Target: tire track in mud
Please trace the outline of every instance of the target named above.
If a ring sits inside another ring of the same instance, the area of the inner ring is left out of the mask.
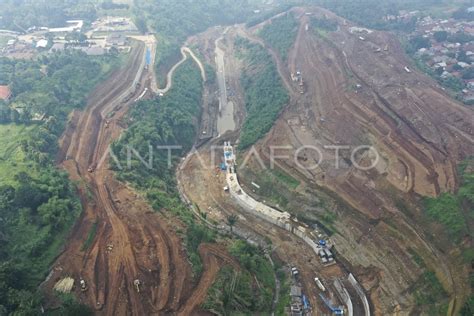
[[[99,85],[88,99],[88,106],[83,112],[75,111],[61,140],[61,149],[56,160],[69,173],[71,178],[82,183],[78,191],[85,211],[74,228],[66,248],[55,263],[54,276],[46,286],[51,294],[54,283],[66,274],[78,279],[85,279],[89,290],[83,292],[76,287],[75,292],[80,301],[95,308],[98,315],[143,315],[184,311],[190,313],[199,307],[222,265],[231,262],[231,258],[205,247],[200,252],[206,273],[194,288],[192,271],[180,239],[173,232],[172,224],[153,212],[146,203],[127,187],[115,180],[113,172],[108,169],[108,160],[104,158],[112,141],[118,138],[123,129],[118,123],[136,98],[150,82],[149,76],[142,76],[144,55],[143,45],[136,45],[132,51],[127,66],[111,75],[107,81]],[[84,241],[95,221],[98,227],[89,249],[83,250]],[[189,54],[198,63],[204,81],[205,72],[202,64],[189,48],[182,47],[183,63]],[[87,169],[99,161],[103,163],[91,174]],[[141,77],[136,88],[129,85]],[[170,81],[174,71],[180,65],[176,65],[169,75]],[[163,92],[173,87],[171,80]],[[136,287],[135,280],[141,283]],[[127,93],[132,88],[132,94]]]
[[[346,111],[353,113],[357,123],[378,134],[384,146],[401,158],[402,163],[409,171],[410,191],[414,190],[416,172],[423,168],[426,172],[434,188],[435,194],[442,192],[439,181],[445,179],[445,184],[456,179],[455,170],[449,148],[445,146],[446,139],[443,134],[443,142],[439,145],[434,142],[408,120],[405,116],[401,115],[390,99],[385,97],[382,92],[361,76],[356,68],[352,66],[343,50],[330,44],[339,64],[351,72],[368,92],[376,102],[368,104],[358,104],[349,99],[348,94],[333,95],[335,102],[343,104]],[[453,267],[439,250],[429,243],[428,239],[414,221],[403,214],[397,221],[405,227],[401,230],[412,236],[414,245],[427,252],[434,262],[439,265],[435,270],[449,279],[445,285],[454,292],[454,297],[462,296],[456,286],[461,284],[457,276],[453,274]],[[454,133],[460,133],[463,138],[469,139],[469,126],[463,126],[459,128],[451,122],[447,122],[441,126],[437,126],[432,130],[442,136],[440,127],[450,127],[449,135],[456,137]],[[353,186],[357,183],[348,182],[352,188],[344,187],[339,183],[339,187],[327,186],[330,190],[337,193],[346,200],[352,200],[355,192],[363,193]],[[334,76],[334,70],[321,70],[323,75],[318,82],[318,89],[322,89],[330,81],[338,92],[340,89]],[[325,62],[320,56],[332,49],[326,48],[324,53],[303,55],[304,63],[310,63],[314,69],[317,65],[324,69]],[[320,49],[314,40],[306,36],[302,40],[309,43],[303,48],[296,45],[300,50],[313,51]],[[417,110],[421,113],[431,122],[437,122],[438,118],[429,113],[424,109],[416,105]],[[427,103],[426,98],[419,96],[412,99]],[[441,167],[445,175],[442,179],[438,179],[438,173]],[[294,170],[291,165],[286,165],[287,169]],[[294,132],[294,137],[298,140],[298,135]],[[408,89],[410,93],[416,94],[412,90]],[[400,129],[406,126],[401,133]],[[269,136],[265,143],[268,144]],[[448,184],[445,188],[452,187]],[[336,65],[330,65],[334,69]],[[449,136],[447,140],[453,140]],[[299,173],[295,171],[289,174]],[[312,59],[317,59],[316,63]],[[288,127],[293,131],[293,127]]]

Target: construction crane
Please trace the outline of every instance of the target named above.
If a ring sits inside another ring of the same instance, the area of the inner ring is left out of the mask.
[[[331,311],[334,315],[344,315],[344,311],[342,307],[333,307],[330,301],[321,293],[319,295],[325,304]]]

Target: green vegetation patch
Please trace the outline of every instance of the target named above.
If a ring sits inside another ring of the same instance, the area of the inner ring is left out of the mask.
[[[258,35],[273,48],[277,51],[283,61],[285,61],[288,57],[288,53],[291,47],[294,43],[298,29],[298,22],[294,17],[292,13],[287,13],[279,17],[271,20],[271,22],[264,26],[260,31]]]
[[[397,16],[400,10],[412,11],[417,10],[424,12],[436,10],[460,7],[455,4],[453,0],[386,0],[384,1],[374,0],[352,1],[338,0],[318,0],[318,4],[330,10],[338,15],[354,22],[357,24],[371,28],[382,30],[394,30],[406,32],[413,31],[416,25],[416,17],[409,19],[386,20],[386,15],[392,15]]]
[[[289,294],[291,286],[290,280],[286,271],[280,268],[276,271],[276,275],[280,283],[279,299],[275,307],[275,315],[282,316],[287,316],[287,309],[291,302],[291,298]]]
[[[39,314],[38,296],[36,289],[39,283],[45,278],[50,265],[57,255],[65,240],[70,229],[81,210],[80,202],[74,194],[75,190],[69,181],[67,175],[52,168],[42,169],[38,176],[33,178],[25,172],[17,173],[14,179],[16,186],[2,185],[0,189],[0,246],[0,285],[0,310],[4,309],[8,312],[16,311],[26,315]]]
[[[200,71],[190,58],[177,69],[174,76],[172,89],[165,96],[140,102],[130,111],[129,118],[133,122],[119,140],[112,145],[112,149],[119,160],[120,166],[111,160],[112,167],[117,173],[118,179],[130,183],[138,190],[144,193],[154,210],[162,212],[168,212],[179,217],[186,226],[184,238],[188,255],[192,265],[194,274],[197,278],[202,272],[202,264],[198,251],[198,246],[204,242],[213,242],[215,238],[215,233],[195,221],[194,215],[189,210],[181,201],[176,186],[175,167],[181,155],[190,150],[196,136],[196,123],[200,113],[202,96],[202,81]],[[134,154],[128,164],[127,159],[129,148],[135,150],[147,164],[152,158],[152,166],[147,166]],[[171,165],[168,164],[168,150],[159,146],[181,146],[171,151]],[[150,154],[150,145],[153,150]]]
[[[428,271],[423,273],[417,282],[417,290],[415,293],[415,301],[417,306],[428,309],[428,315],[446,315],[448,304],[447,300],[449,297],[442,286],[442,285],[437,278],[434,272]]]
[[[274,177],[279,181],[284,184],[289,188],[294,190],[295,189],[299,186],[300,182],[296,179],[287,173],[278,169],[273,169],[271,172]]]
[[[322,18],[318,18],[312,17],[310,20],[310,24],[311,28],[317,29],[329,32],[338,30],[338,23],[335,21],[330,19]]]
[[[90,57],[78,51],[64,52],[41,57],[36,60],[12,60],[0,57],[0,83],[9,85],[14,93],[8,102],[0,102],[0,314],[33,315],[40,314],[41,295],[38,291],[38,286],[46,277],[50,266],[59,253],[65,242],[70,230],[81,211],[80,202],[76,195],[76,188],[70,181],[67,174],[57,170],[54,165],[54,158],[57,154],[58,140],[64,129],[67,118],[72,109],[84,106],[86,97],[98,82],[103,79],[122,61],[115,56]],[[70,311],[62,314],[73,315],[75,306],[84,311],[83,307],[69,303],[61,308]]]
[[[96,222],[94,222],[91,227],[88,233],[87,238],[84,243],[81,249],[83,251],[84,251],[90,248],[91,245],[95,238],[97,231],[98,223]]]
[[[274,271],[271,265],[258,248],[252,246],[241,240],[237,240],[232,243],[229,248],[229,252],[238,260],[241,266],[242,270],[237,270],[228,266],[224,267],[219,273],[218,277],[209,291],[206,302],[202,306],[203,308],[214,311],[223,315],[270,313],[272,305],[273,291],[275,287]]]
[[[25,161],[25,154],[20,145],[24,141],[29,137],[30,133],[34,131],[35,126],[30,126],[10,124],[0,125],[0,185],[15,185],[16,183],[14,176],[22,171],[31,172],[32,163]]]
[[[247,115],[241,131],[240,146],[242,150],[246,149],[254,144],[270,130],[282,109],[289,102],[289,96],[283,85],[276,68],[271,57],[264,48],[257,44],[253,44],[242,38],[238,38],[235,43],[239,54],[244,60],[247,65],[241,79],[242,86],[244,90]]]
[[[426,213],[433,220],[441,224],[446,228],[448,235],[456,241],[458,241],[466,235],[472,233],[472,229],[471,224],[474,219],[474,174],[472,170],[473,158],[461,164],[460,168],[461,180],[460,188],[456,194],[445,193],[436,198],[426,198],[424,202]]]
[[[133,13],[137,27],[141,32],[145,32],[149,29],[155,32],[160,44],[157,48],[156,59],[156,69],[159,73],[158,78],[166,78],[166,73],[180,57],[180,48],[188,36],[204,31],[210,27],[216,25],[227,25],[245,22],[247,19],[256,16],[253,12],[257,7],[262,5],[260,1],[234,0],[206,1],[172,0],[161,1],[150,0],[139,0],[134,2]],[[162,86],[164,84],[163,79],[159,79]]]
[[[14,37],[8,36],[0,35],[0,48],[6,47],[9,40],[14,39]]]

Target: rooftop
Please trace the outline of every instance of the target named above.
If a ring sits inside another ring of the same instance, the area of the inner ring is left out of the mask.
[[[7,100],[9,99],[11,95],[11,91],[8,85],[0,85],[0,99],[3,100]]]

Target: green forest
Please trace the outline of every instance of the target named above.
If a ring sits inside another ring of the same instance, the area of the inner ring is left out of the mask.
[[[457,193],[453,194],[449,193],[444,193],[435,198],[424,198],[424,204],[425,212],[432,221],[436,223],[441,224],[455,244],[459,244],[462,250],[462,255],[465,262],[472,265],[474,262],[474,250],[468,245],[462,242],[468,237],[472,237],[474,226],[474,158],[470,158],[463,162],[459,166],[459,172],[461,183]],[[462,316],[474,315],[474,294],[471,292],[470,298],[463,307],[461,311]],[[417,297],[421,304],[427,304],[433,300],[425,295],[420,291]],[[474,274],[471,270],[470,279],[471,290],[474,291]],[[440,287],[435,287],[428,285],[431,289]]]
[[[180,56],[179,50],[182,44],[188,36],[201,32],[212,26],[219,25],[226,25],[245,22],[247,19],[251,19],[263,14],[257,14],[252,11],[261,7],[263,2],[256,0],[231,0],[209,1],[177,0],[164,0],[160,1],[148,0],[137,0],[133,11],[137,27],[143,32],[148,30],[156,33],[158,39],[161,43],[157,50],[157,70],[160,74],[159,78],[165,78],[164,75]],[[159,83],[163,85],[164,81]]]
[[[200,114],[200,107],[202,95],[202,82],[199,70],[195,65],[192,60],[188,60],[177,69],[171,90],[165,96],[140,102],[130,111],[129,116],[134,122],[112,147],[113,151],[120,159],[122,170],[115,166],[118,171],[120,178],[133,183],[139,188],[147,189],[149,197],[153,196],[152,205],[159,211],[164,205],[168,205],[167,200],[167,193],[175,193],[174,169],[168,166],[168,151],[164,149],[159,150],[158,146],[179,146],[183,147],[172,151],[173,166],[181,155],[190,149],[194,141],[196,130],[196,121]],[[132,148],[138,152],[145,161],[149,161],[150,155],[149,146],[153,147],[153,168],[149,169],[141,163],[138,157],[127,164],[127,148]]]
[[[258,34],[260,37],[274,49],[277,51],[283,61],[287,60],[289,50],[293,44],[295,40],[298,29],[298,22],[294,17],[292,13],[287,13],[280,17],[274,19],[268,24],[263,27]]]
[[[7,84],[11,87],[13,98],[7,103],[0,101],[0,123],[11,123],[37,125],[38,127],[28,138],[22,140],[21,145],[27,154],[27,158],[42,165],[47,165],[57,149],[57,141],[63,130],[69,114],[74,108],[80,108],[85,105],[87,96],[94,86],[119,66],[121,58],[112,56],[90,57],[82,52],[74,50],[68,50],[63,52],[41,57],[36,60],[13,60],[5,58],[0,58],[0,84]]]
[[[44,26],[51,27],[59,27],[64,26],[67,20],[76,19],[83,19],[90,22],[96,19],[97,15],[95,1],[89,0],[2,0],[0,10],[0,29],[6,29],[21,32],[26,30],[31,27],[35,26],[40,27]]]
[[[240,145],[240,149],[246,149],[255,143],[261,138],[270,130],[283,107],[288,103],[289,99],[288,95],[282,83],[274,63],[271,57],[264,48],[257,44],[253,44],[242,38],[236,40],[236,48],[246,65],[246,67],[241,79],[241,83],[244,90],[247,115],[241,131]]]
[[[14,95],[8,103],[0,102],[0,146],[0,171],[1,175],[0,190],[0,316],[14,312],[18,315],[38,315],[41,296],[37,290],[40,282],[46,277],[50,265],[59,252],[73,224],[81,212],[81,206],[75,194],[75,186],[69,180],[66,174],[57,170],[54,166],[54,160],[58,147],[58,139],[62,132],[69,113],[72,109],[84,107],[86,101],[86,97],[96,84],[119,65],[119,59],[111,56],[92,58],[80,52],[75,51],[44,56],[36,60],[12,60],[0,58],[0,76],[1,84],[9,84]],[[67,314],[74,310],[87,310],[70,300],[61,310]]]
[[[306,0],[305,2],[319,5],[328,9],[340,16],[348,19],[357,24],[371,28],[382,30],[392,30],[405,32],[409,32],[414,30],[416,19],[408,20],[387,20],[383,18],[387,15],[398,15],[399,10],[408,10],[406,11],[420,10],[426,12],[431,9],[438,8],[443,8],[453,6],[453,1],[445,0],[384,0],[386,1],[372,0],[346,1],[345,0]]]
[[[252,246],[241,240],[235,240],[228,248],[229,253],[236,258],[241,266],[244,270],[237,270],[228,266],[221,269],[209,292],[207,300],[202,307],[208,310],[215,311],[222,315],[251,314],[269,313],[272,307],[273,289],[275,288],[274,269],[258,248]]]
[[[473,233],[474,213],[474,173],[472,170],[474,163],[474,159],[469,159],[460,164],[459,169],[461,184],[456,194],[444,193],[435,198],[426,198],[424,201],[426,212],[430,218],[443,225],[450,237],[458,242],[467,235]],[[474,256],[468,259],[474,261]]]

